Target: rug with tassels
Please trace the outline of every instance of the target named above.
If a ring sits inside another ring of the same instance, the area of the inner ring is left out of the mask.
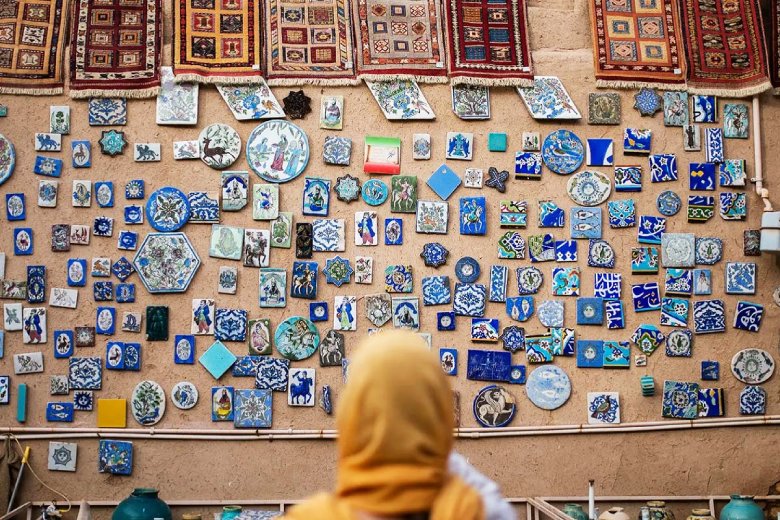
[[[173,67],[177,82],[219,83],[224,84],[246,84],[256,82],[261,73],[261,46],[262,40],[260,12],[260,4],[266,0],[174,0]]]
[[[528,87],[533,86],[533,75],[531,55],[529,50],[527,20],[525,0],[449,0],[445,5],[449,53],[449,75],[453,83],[463,83],[485,85],[499,85]]]
[[[766,22],[768,26],[767,32],[770,76],[775,95],[780,95],[780,0],[771,0]]]
[[[159,90],[162,40],[162,9],[161,0],[76,0],[71,35],[70,66],[70,97],[75,98],[102,97],[118,97],[143,98],[156,96]]]
[[[598,88],[632,88],[653,87],[663,89],[683,88],[685,81],[685,60],[682,46],[679,17],[676,0],[589,0],[593,40],[595,73]]]
[[[269,85],[347,85],[357,83],[355,76],[349,0],[263,0],[264,11],[263,16],[266,30],[265,51],[266,78]]]
[[[62,0],[21,0],[17,1],[0,2],[0,93],[11,94],[42,95],[62,94],[64,82],[63,57],[67,27],[69,2]]]
[[[771,88],[767,66],[767,55],[760,8],[758,0],[680,0],[681,4],[688,65],[688,90],[693,93],[726,97],[745,97],[760,93]]]
[[[426,83],[443,83],[447,81],[447,74],[440,3],[436,0],[408,0],[404,2],[389,0],[352,0],[355,17],[355,27],[357,50],[357,76],[368,81],[387,79],[412,79]]]

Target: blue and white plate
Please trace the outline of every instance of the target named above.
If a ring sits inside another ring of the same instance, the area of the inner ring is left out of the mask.
[[[541,151],[543,160],[546,166],[552,171],[561,175],[568,175],[572,173],[582,164],[585,154],[585,149],[583,144],[579,137],[571,131],[562,129],[551,133],[545,138]]]
[[[151,194],[146,204],[146,216],[151,226],[158,231],[167,232],[176,231],[185,225],[189,220],[191,213],[191,209],[189,200],[186,194],[174,187],[164,187],[157,190]]]
[[[269,182],[282,183],[291,181],[302,173],[308,164],[310,152],[308,138],[305,132],[298,126],[285,120],[271,120],[258,125],[249,136],[246,147],[246,159],[251,169],[263,179]]]
[[[462,257],[456,264],[455,269],[455,273],[459,281],[466,283],[473,283],[478,279],[481,271],[479,263],[473,257]]]
[[[368,204],[372,206],[377,206],[382,204],[387,200],[389,193],[388,187],[384,182],[374,179],[364,182],[361,188],[362,199]]]
[[[198,391],[194,384],[187,381],[181,381],[174,385],[171,391],[171,400],[176,407],[183,410],[187,410],[192,408],[197,404],[198,398]]]
[[[1,134],[0,135],[0,186],[11,177],[15,167],[15,149],[13,143],[8,138]]]
[[[499,385],[490,385],[481,389],[475,397],[473,403],[473,411],[475,418],[480,425],[484,427],[501,427],[505,426],[511,422],[516,412],[515,399],[505,388]]]
[[[659,212],[660,213],[665,216],[674,216],[679,212],[682,206],[681,198],[674,191],[666,190],[659,194],[656,201],[656,205]]]
[[[552,365],[546,365],[538,368],[533,371],[528,378],[526,384],[526,390],[529,400],[537,407],[547,410],[554,410],[562,406],[569,399],[571,392],[571,383],[567,374],[559,367]]]

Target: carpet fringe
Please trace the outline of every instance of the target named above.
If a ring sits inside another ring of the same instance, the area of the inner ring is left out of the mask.
[[[133,99],[144,99],[156,97],[159,93],[161,87],[157,86],[141,89],[96,89],[70,90],[69,94],[72,99],[101,98],[112,98],[123,97]]]
[[[448,82],[448,78],[445,76],[432,76],[408,74],[363,74],[359,74],[358,79],[369,82],[391,81],[402,80],[409,80],[425,84],[444,84]]]
[[[454,85],[470,85],[508,87],[521,87],[525,88],[534,86],[534,80],[526,78],[485,78],[460,76],[450,78],[451,83]]]
[[[279,78],[267,79],[267,84],[270,86],[297,86],[301,87],[308,86],[353,86],[359,84],[361,80],[354,78]]]
[[[646,81],[634,81],[616,80],[596,79],[596,88],[613,89],[630,89],[653,88],[660,90],[679,91],[683,91],[687,89],[685,83],[678,83],[680,84]]]
[[[0,94],[17,95],[44,96],[48,96],[61,95],[64,91],[63,87],[41,88],[30,88],[14,87],[0,86]]]
[[[742,98],[754,96],[770,90],[773,87],[768,79],[757,84],[737,89],[724,88],[720,87],[699,87],[689,86],[688,90],[691,94],[706,95],[711,95],[726,98]]]
[[[206,76],[195,73],[185,73],[177,74],[174,68],[174,83],[181,83],[215,84],[236,85],[247,85],[259,83],[258,79],[262,79],[262,76],[259,72],[250,76],[222,76],[218,75],[210,76]]]

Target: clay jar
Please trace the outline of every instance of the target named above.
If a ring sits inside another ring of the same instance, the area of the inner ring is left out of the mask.
[[[711,513],[709,509],[693,509],[691,513],[687,518],[687,520],[715,520],[715,517]]]
[[[599,520],[631,520],[628,514],[624,512],[624,509],[620,507],[613,507],[602,513],[599,517]]]
[[[650,520],[676,520],[672,511],[667,509],[664,501],[648,501],[647,505],[649,509],[650,516]]]
[[[563,508],[563,512],[575,520],[588,520],[588,516],[586,512],[584,512],[582,508],[579,504],[573,503],[566,503]]]
[[[731,500],[721,511],[720,520],[764,520],[763,510],[756,503],[751,496],[731,495]]]
[[[112,520],[146,520],[151,519],[172,520],[171,510],[165,502],[158,497],[158,490],[150,488],[136,488],[129,497],[119,503],[112,515]]]

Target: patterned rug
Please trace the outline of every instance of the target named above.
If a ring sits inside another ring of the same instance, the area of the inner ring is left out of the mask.
[[[768,75],[764,34],[758,0],[681,0],[684,34],[686,42],[688,66],[688,90],[693,93],[729,97],[743,97],[761,93],[771,87]]]
[[[71,38],[70,61],[71,68],[70,83],[70,97],[75,98],[102,97],[118,97],[143,98],[156,96],[159,90],[162,40],[162,9],[161,0],[76,0]]]
[[[69,2],[62,0],[20,0],[0,2],[0,93],[11,94],[42,95],[57,95],[63,92],[64,77],[63,70],[63,58],[67,27]]]
[[[266,41],[265,58],[267,81],[269,85],[345,85],[357,83],[354,70],[349,0],[263,0],[264,10],[263,14],[266,30]]]
[[[766,20],[768,27],[767,34],[769,41],[769,63],[770,75],[775,95],[780,95],[780,0],[772,0],[769,6]]]
[[[260,74],[262,37],[259,5],[265,0],[175,0],[174,8],[173,67],[177,82],[220,83],[228,84],[253,83]]]
[[[653,87],[663,89],[676,89],[684,86],[685,78],[683,49],[680,44],[680,23],[676,0],[589,0],[593,37],[595,72],[598,88],[632,88]]]
[[[413,79],[420,82],[435,83],[442,83],[447,81],[441,13],[438,0],[408,0],[404,2],[397,2],[389,0],[352,0],[355,18],[356,41],[358,46],[357,59],[357,67],[358,77],[369,81],[387,79]]]
[[[533,83],[532,64],[528,42],[527,18],[525,0],[448,0],[445,4],[449,51],[449,75],[453,83],[532,87]]]

